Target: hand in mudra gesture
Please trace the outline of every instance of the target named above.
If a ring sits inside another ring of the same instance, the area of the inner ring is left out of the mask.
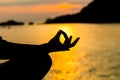
[[[2,39],[2,37],[0,37],[0,59],[8,59],[10,60],[4,63],[5,64],[0,65],[0,72],[1,72],[0,76],[0,80],[41,80],[47,73],[49,71],[52,64],[52,62],[51,58],[48,54],[49,52],[60,51],[65,51],[70,49],[70,48],[75,46],[79,39],[79,38],[80,37],[76,38],[71,44],[72,36],[68,37],[66,33],[61,30],[59,30],[57,34],[47,43],[39,45],[24,44],[9,42],[5,40]],[[60,38],[61,34],[63,35],[65,39],[64,43],[62,43],[60,42]]]
[[[64,51],[68,50],[72,47],[74,47],[80,38],[78,38],[80,37],[76,38],[71,44],[72,36],[68,37],[66,33],[61,30],[60,29],[57,33],[48,43],[50,50],[50,52],[59,51]],[[61,33],[63,35],[65,39],[64,43],[62,43],[61,44],[60,39]]]

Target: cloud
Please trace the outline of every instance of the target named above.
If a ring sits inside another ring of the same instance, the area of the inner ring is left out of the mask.
[[[30,5],[43,4],[54,4],[57,3],[55,4],[60,3],[66,2],[64,3],[69,3],[74,4],[72,3],[77,4],[86,4],[90,2],[91,1],[93,0],[0,0],[0,6],[7,6],[20,5]]]
[[[0,13],[4,13],[15,14],[13,13],[17,14],[26,13],[32,14],[30,13],[38,13],[43,14],[41,13],[45,14],[43,13],[49,13],[64,12],[68,12],[72,10],[73,9],[79,8],[79,10],[82,6],[83,8],[83,5],[74,4],[64,3],[60,3],[58,4],[47,4],[39,5],[25,6],[8,6],[0,7]]]
[[[70,3],[81,4],[85,4],[85,5],[94,0],[69,0]]]
[[[38,4],[42,3],[38,0],[1,0],[0,2],[0,6],[8,6],[21,5],[31,5]]]

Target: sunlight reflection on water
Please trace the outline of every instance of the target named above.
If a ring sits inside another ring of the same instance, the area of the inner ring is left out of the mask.
[[[119,64],[120,58],[120,28],[120,24],[106,24],[102,25],[96,24],[51,24],[49,25],[37,25],[29,26],[13,27],[9,29],[4,28],[0,29],[0,35],[5,39],[9,41],[19,42],[20,43],[39,44],[47,43],[57,32],[57,31],[61,29],[65,31],[69,36],[72,35],[73,35],[73,41],[76,37],[80,37],[81,38],[77,45],[74,47],[69,51],[60,52],[56,52],[50,53],[51,58],[52,56],[53,64],[50,70],[46,76],[45,76],[44,80],[119,80],[120,76],[120,62]]]

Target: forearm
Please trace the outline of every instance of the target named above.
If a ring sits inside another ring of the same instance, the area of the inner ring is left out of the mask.
[[[18,56],[16,57],[20,56],[24,56],[22,57],[26,56],[37,55],[35,54],[39,55],[37,54],[38,52],[39,54],[40,55],[45,55],[49,53],[50,51],[48,44],[49,43],[39,44],[41,45],[27,44],[16,43],[5,41],[7,40],[1,40],[0,43],[0,59],[7,59],[12,58]]]

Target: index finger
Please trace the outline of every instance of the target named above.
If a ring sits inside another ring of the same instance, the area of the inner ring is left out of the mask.
[[[62,31],[60,29],[55,36],[55,38],[59,38],[62,33]]]
[[[68,38],[67,34],[63,31],[61,29],[61,35],[62,33],[65,39],[65,41],[69,39]]]

